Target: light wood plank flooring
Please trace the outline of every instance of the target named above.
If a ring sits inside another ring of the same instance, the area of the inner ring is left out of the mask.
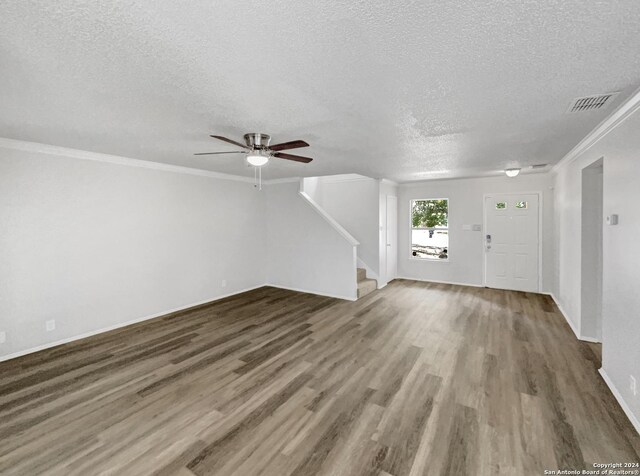
[[[0,474],[58,475],[258,475],[542,475],[544,469],[584,469],[593,463],[639,461],[640,439],[596,371],[599,366],[598,346],[577,342],[549,296],[399,280],[355,303],[267,287],[0,364]]]

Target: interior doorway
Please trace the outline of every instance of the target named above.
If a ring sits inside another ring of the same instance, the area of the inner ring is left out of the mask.
[[[603,252],[603,180],[604,162],[602,158],[582,169],[581,244],[581,309],[580,332],[582,338],[602,342],[602,294]]]

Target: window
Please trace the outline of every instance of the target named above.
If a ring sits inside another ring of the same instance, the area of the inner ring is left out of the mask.
[[[527,209],[528,207],[528,205],[526,201],[518,201],[515,203],[515,207],[518,209]]]
[[[495,207],[497,209],[506,209],[507,205],[507,203],[503,201],[504,202],[496,202]]]
[[[448,253],[449,244],[448,225],[448,199],[421,199],[411,201],[411,247],[412,257],[424,259],[439,260],[447,260],[449,256]]]

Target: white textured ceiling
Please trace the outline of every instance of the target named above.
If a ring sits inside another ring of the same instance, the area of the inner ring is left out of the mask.
[[[621,90],[613,107],[625,100],[640,83],[640,4],[639,0],[599,1],[572,0],[408,1],[361,0],[316,2],[293,0],[252,1],[242,0],[180,2],[173,0],[134,1],[6,0],[0,2],[0,136],[242,175],[251,175],[240,155],[193,157],[194,152],[232,149],[208,137],[212,132],[238,139],[246,132],[266,132],[277,142],[303,138],[313,146],[297,152],[315,157],[310,166],[281,160],[265,168],[265,178],[352,173],[404,181],[443,177],[488,175],[510,166],[556,162],[613,109],[571,115],[564,112],[573,97]]]

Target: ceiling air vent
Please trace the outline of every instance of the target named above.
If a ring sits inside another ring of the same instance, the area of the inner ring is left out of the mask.
[[[535,164],[530,166],[531,169],[539,169],[544,168],[548,166],[548,164]]]
[[[619,93],[617,92],[604,94],[591,96],[577,98],[572,101],[567,111],[569,113],[585,112],[599,109],[603,109],[607,107]]]

